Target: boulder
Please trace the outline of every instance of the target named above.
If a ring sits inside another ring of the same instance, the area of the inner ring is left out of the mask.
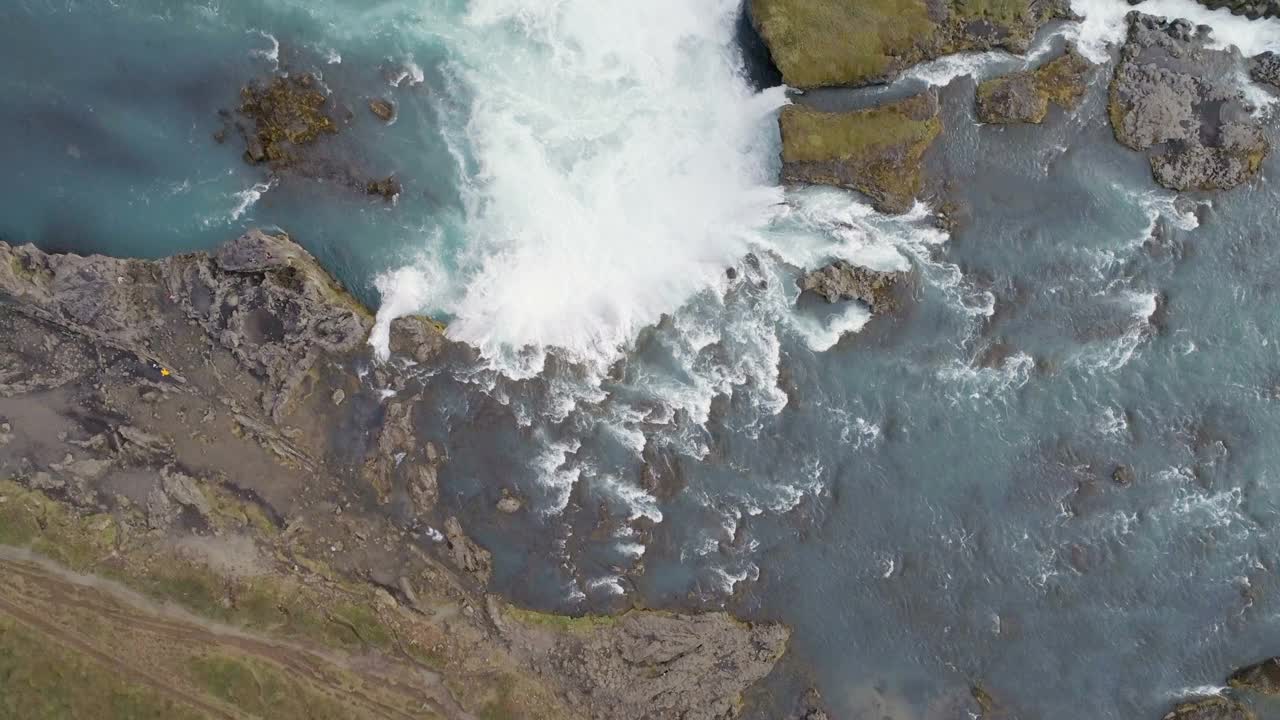
[[[1050,104],[1054,104],[1066,110],[1074,109],[1084,96],[1090,63],[1070,47],[1064,55],[1035,69],[985,81],[979,85],[976,97],[978,119],[985,123],[1041,123],[1047,115]]]
[[[896,305],[893,295],[894,288],[903,273],[878,271],[852,265],[840,259],[818,270],[806,274],[800,281],[802,291],[815,293],[830,303],[842,301],[857,300],[867,304],[875,314],[892,312]]]

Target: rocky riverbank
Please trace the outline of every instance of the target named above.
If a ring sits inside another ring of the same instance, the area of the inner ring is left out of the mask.
[[[0,637],[8,675],[23,678],[4,701],[42,709],[34,717],[237,717],[270,707],[271,717],[725,718],[737,715],[742,691],[769,672],[786,647],[788,631],[777,625],[748,625],[721,613],[690,615],[635,610],[617,617],[569,618],[516,609],[485,591],[490,556],[437,506],[436,470],[448,459],[448,440],[423,434],[432,399],[400,368],[470,351],[453,345],[425,318],[405,318],[392,325],[392,360],[374,364],[365,346],[373,317],[289,238],[253,231],[213,252],[150,261],[59,255],[0,243],[0,332],[13,341],[0,348],[0,560],[10,581],[0,593]]]
[[[1110,86],[1109,113],[1116,140],[1135,150],[1149,151],[1154,180],[1173,190],[1221,190],[1235,187],[1256,176],[1269,150],[1260,121],[1253,114],[1237,77],[1238,52],[1208,49],[1210,29],[1198,28],[1184,20],[1172,20],[1131,12],[1127,37]]]

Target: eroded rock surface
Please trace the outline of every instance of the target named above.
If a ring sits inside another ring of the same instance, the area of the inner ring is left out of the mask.
[[[800,283],[803,291],[812,292],[822,297],[829,303],[842,301],[857,300],[867,304],[873,312],[878,314],[891,312],[895,308],[894,289],[903,273],[871,270],[839,260],[803,276]]]
[[[1208,50],[1209,29],[1196,27],[1184,20],[1171,21],[1134,12],[1129,15],[1129,32],[1110,86],[1109,113],[1116,138],[1131,149],[1148,151],[1154,178],[1158,183],[1174,190],[1219,190],[1234,188],[1255,176],[1270,149],[1257,119],[1253,117],[1236,77],[1238,58],[1234,51]]]
[[[734,698],[746,687],[764,677],[784,651],[789,633],[780,626],[742,624],[722,612],[698,615],[640,613],[631,612],[618,619],[585,619],[579,622],[593,631],[580,634],[580,641],[561,644],[550,653],[553,670],[591,688],[592,717],[602,720],[634,716],[637,708],[646,708],[642,717],[687,720],[714,720],[737,715]],[[543,642],[539,630],[527,626],[507,632],[518,647],[535,648]]]

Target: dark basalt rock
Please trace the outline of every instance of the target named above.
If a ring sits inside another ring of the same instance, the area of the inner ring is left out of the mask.
[[[800,285],[803,291],[815,293],[831,303],[840,301],[857,300],[867,304],[875,314],[892,312],[897,306],[893,294],[894,288],[903,273],[878,271],[852,265],[841,260],[807,274],[801,280]]]
[[[1272,52],[1265,52],[1250,59],[1250,74],[1252,79],[1258,82],[1268,84],[1280,90],[1280,57]]]
[[[372,195],[379,196],[389,201],[394,199],[402,192],[402,187],[398,180],[393,176],[388,176],[387,178],[376,180],[372,180],[367,183],[366,190],[367,194]]]
[[[1246,17],[1253,20],[1264,18],[1280,17],[1280,0],[1197,0],[1201,4],[1211,9],[1227,8],[1232,14]]]
[[[1119,465],[1113,471],[1111,476],[1114,483],[1123,487],[1133,484],[1136,478],[1134,471],[1129,466],[1123,465]]]
[[[1253,117],[1235,75],[1238,57],[1234,52],[1207,49],[1209,29],[1181,20],[1171,21],[1134,12],[1129,14],[1129,32],[1110,86],[1109,114],[1116,139],[1129,148],[1148,151],[1155,181],[1173,190],[1219,190],[1234,188],[1255,176],[1270,149],[1258,120]]]

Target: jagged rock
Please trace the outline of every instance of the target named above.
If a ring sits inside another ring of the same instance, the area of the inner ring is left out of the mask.
[[[1255,664],[1242,668],[1231,675],[1227,682],[1233,687],[1269,695],[1280,695],[1280,658],[1274,657]]]
[[[444,531],[445,541],[455,564],[459,569],[474,575],[483,584],[487,583],[491,572],[491,554],[466,536],[458,519],[451,516],[444,522]]]
[[[370,99],[368,104],[370,111],[381,120],[388,123],[394,120],[396,113],[395,105],[391,101],[381,98]]]
[[[1070,47],[1064,55],[1033,70],[985,81],[979,85],[976,96],[978,119],[985,123],[1041,123],[1046,116],[1051,103],[1068,110],[1075,108],[1083,97],[1086,89],[1086,77],[1092,65]]]
[[[1254,713],[1235,699],[1223,696],[1215,696],[1199,700],[1181,703],[1164,716],[1164,720],[1254,720]]]
[[[427,317],[415,315],[402,317],[393,320],[390,327],[389,349],[394,354],[410,356],[416,363],[426,363],[436,356],[444,346],[446,342],[443,332],[443,326]]]
[[[331,395],[331,402],[336,406],[340,406],[345,401],[346,395],[345,391],[340,388],[335,390]]]
[[[1174,190],[1217,190],[1234,188],[1255,176],[1270,149],[1257,119],[1252,116],[1236,75],[1237,52],[1207,49],[1210,30],[1182,20],[1171,21],[1134,12],[1128,15],[1129,32],[1110,86],[1109,114],[1116,139],[1132,149],[1149,151],[1153,176],[1158,183]]]
[[[1280,0],[1197,0],[1201,4],[1211,9],[1228,8],[1233,15],[1243,16],[1253,20],[1280,17]]]
[[[806,274],[801,280],[800,285],[803,291],[812,292],[832,303],[840,301],[858,300],[866,304],[877,314],[890,312],[896,307],[892,292],[902,273],[877,271],[852,265],[840,259],[818,270]]]
[[[280,417],[321,354],[349,352],[362,347],[373,321],[368,311],[327,274],[309,254],[284,235],[269,235],[256,229],[221,247],[211,262],[202,256],[181,256],[164,261],[165,280],[171,294],[183,299],[183,306],[193,318],[249,368],[268,379],[268,390],[263,397],[263,405],[275,419]]]
[[[161,486],[165,494],[177,504],[194,511],[202,517],[209,517],[211,510],[208,500],[201,490],[196,480],[188,475],[167,468],[161,471]]]
[[[1280,55],[1267,51],[1250,59],[1250,76],[1255,81],[1268,84],[1280,90]]]
[[[366,194],[379,196],[389,201],[394,199],[401,193],[402,189],[401,185],[397,179],[393,176],[389,176],[383,179],[371,180],[366,184]]]
[[[739,694],[749,685],[766,675],[785,648],[789,632],[779,625],[746,625],[720,613],[700,615],[643,615],[631,612],[607,629],[603,628],[580,641],[566,639],[552,652],[562,673],[593,689],[590,700],[593,718],[680,718],[684,720],[713,720],[736,717]]]
[[[907,99],[864,110],[829,113],[794,104],[784,107],[780,118],[783,163],[782,176],[785,182],[825,184],[853,189],[867,195],[878,210],[889,213],[903,213],[910,209],[923,184],[923,155],[942,131],[937,93],[932,90]]]
[[[416,440],[412,419],[412,407],[406,403],[394,402],[387,406],[376,445],[371,450],[371,455],[365,464],[363,472],[365,479],[376,491],[379,501],[384,503],[389,500],[396,471],[416,448]]]

